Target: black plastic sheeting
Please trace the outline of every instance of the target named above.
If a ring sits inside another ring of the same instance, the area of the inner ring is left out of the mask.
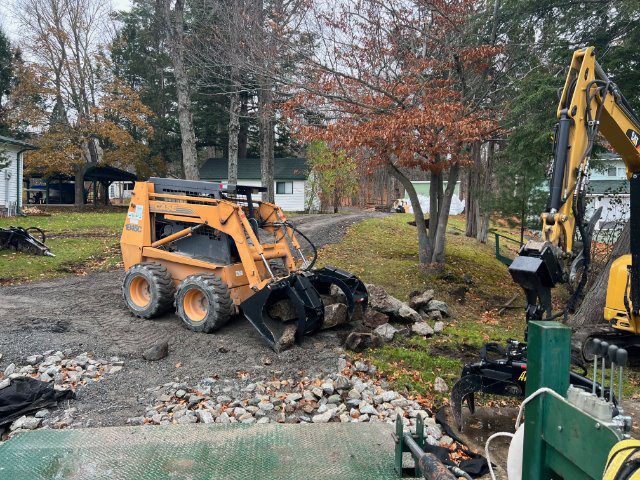
[[[474,478],[480,477],[489,473],[489,468],[486,458],[463,447],[461,451],[471,458],[463,460],[456,466]],[[463,441],[449,425],[446,421],[445,406],[436,413],[436,422],[442,426],[446,434],[459,444],[464,445]],[[455,465],[449,458],[450,450],[446,448],[442,447],[425,444],[424,452],[433,453],[444,465]]]
[[[11,380],[11,384],[0,391],[0,426],[8,424],[24,415],[34,412],[40,409],[55,406],[59,400],[62,400],[75,398],[75,393],[71,390],[55,390],[52,384],[27,377],[20,377]]]

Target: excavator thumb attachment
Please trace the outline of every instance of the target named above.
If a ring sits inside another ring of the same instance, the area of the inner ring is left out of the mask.
[[[9,249],[33,255],[39,255],[56,257],[45,244],[45,234],[43,230],[37,227],[23,228],[10,226],[8,229],[0,228],[0,249]],[[35,232],[41,239],[37,239],[31,232]]]
[[[321,297],[311,282],[312,273],[303,272],[291,274],[283,279],[268,285],[240,304],[242,311],[251,324],[256,328],[263,338],[275,352],[279,353],[281,349],[281,332],[277,332],[282,324],[269,316],[266,311],[268,307],[282,300],[289,299],[297,316],[295,338],[296,342],[301,342],[303,337],[317,332],[322,326],[324,319],[324,307]]]
[[[453,386],[451,394],[451,402],[453,415],[455,423],[459,431],[462,431],[462,404],[466,399],[470,412],[473,414],[475,410],[474,393],[482,390],[482,377],[479,375],[475,375],[470,375],[464,376]]]

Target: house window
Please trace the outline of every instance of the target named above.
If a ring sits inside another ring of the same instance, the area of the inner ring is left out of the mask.
[[[280,182],[276,182],[276,194],[293,194],[293,182],[282,182],[278,181]]]
[[[612,177],[616,177],[617,175],[617,169],[614,165],[613,167],[608,167],[607,170],[607,176]]]
[[[620,177],[626,177],[626,171],[627,171],[626,167],[622,167],[618,166],[617,169],[617,176]]]

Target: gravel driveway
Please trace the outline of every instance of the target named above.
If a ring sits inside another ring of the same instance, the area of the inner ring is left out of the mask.
[[[321,374],[335,370],[340,349],[335,333],[323,332],[306,339],[303,345],[276,355],[264,344],[259,335],[242,317],[237,317],[221,330],[211,335],[195,333],[183,328],[177,315],[169,314],[154,320],[143,320],[132,317],[124,306],[121,295],[123,272],[119,270],[0,288],[0,369],[12,362],[21,364],[24,357],[50,350],[70,349],[78,353],[87,351],[104,358],[116,355],[126,360],[124,369],[100,382],[79,388],[74,406],[78,408],[78,415],[87,426],[122,425],[126,418],[144,414],[145,389],[169,382],[178,381],[192,382],[210,376],[233,380],[242,371],[259,378],[268,378],[275,375]],[[373,212],[357,212],[335,215],[311,215],[291,219],[318,247],[339,241],[348,226],[367,218],[385,215]],[[149,362],[141,358],[140,352],[163,339],[169,342],[170,355],[161,361]]]

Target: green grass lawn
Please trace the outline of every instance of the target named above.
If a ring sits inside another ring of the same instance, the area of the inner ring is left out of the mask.
[[[414,227],[406,224],[414,218],[404,213],[368,220],[351,227],[340,244],[326,246],[319,254],[319,264],[334,265],[356,274],[366,283],[372,283],[382,286],[391,294],[402,300],[407,300],[412,291],[433,288],[437,298],[448,302],[452,315],[447,321],[443,334],[427,339],[418,336],[400,337],[380,348],[364,352],[362,356],[370,361],[391,380],[396,389],[423,396],[436,403],[447,401],[447,395],[434,396],[432,386],[435,377],[439,376],[445,379],[450,387],[459,377],[463,363],[479,360],[479,349],[488,341],[502,342],[509,338],[522,339],[525,325],[523,308],[524,296],[508,274],[507,267],[496,259],[494,246],[482,244],[460,232],[464,227],[464,217],[452,217],[447,237],[446,264],[442,271],[427,270],[419,266],[417,254],[417,235]],[[625,390],[627,397],[638,394],[640,371],[629,369]],[[514,309],[508,309],[501,317],[497,312],[500,306],[515,296]],[[518,232],[500,226],[499,232],[517,239]],[[555,295],[562,296],[561,288]],[[484,401],[495,399],[485,397]]]
[[[56,257],[33,256],[6,250],[0,251],[0,284],[6,284],[58,277],[71,274],[81,274],[89,270],[114,267],[120,260],[119,249],[119,238],[126,213],[125,209],[117,211],[55,212],[48,216],[35,216],[4,218],[0,219],[0,227],[16,226],[27,227],[35,226],[45,230],[47,237],[46,243]]]

